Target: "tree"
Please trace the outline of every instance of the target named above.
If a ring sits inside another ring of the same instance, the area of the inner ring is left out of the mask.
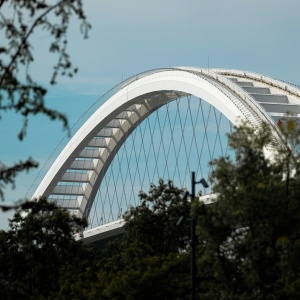
[[[189,222],[185,222],[181,227],[175,226],[178,220],[181,216],[188,218],[190,214],[190,203],[182,199],[183,189],[177,188],[172,181],[164,182],[161,178],[158,185],[151,184],[150,189],[148,193],[143,192],[139,193],[140,203],[137,207],[132,207],[124,214],[125,226],[124,243],[130,244],[135,243],[150,246],[145,255],[166,255],[170,253],[178,253],[179,250],[185,250],[189,248],[189,240],[183,238],[188,236],[190,228]]]
[[[189,287],[190,283],[189,276],[189,239],[190,225],[188,221],[181,227],[175,226],[180,216],[190,217],[190,203],[180,197],[183,190],[175,187],[171,181],[166,183],[161,179],[158,185],[151,185],[149,193],[140,192],[141,203],[136,207],[132,207],[124,216],[126,222],[124,235],[118,240],[107,246],[102,253],[101,267],[98,271],[98,281],[92,286],[97,299],[189,299]]]
[[[216,203],[206,206],[199,202],[194,212],[198,217],[197,235],[199,239],[198,254],[198,269],[199,299],[299,299],[300,295],[300,201],[300,171],[299,156],[287,145],[287,141],[292,142],[294,146],[299,146],[300,127],[294,120],[288,119],[280,124],[285,146],[275,144],[269,127],[265,124],[259,129],[244,124],[236,129],[229,137],[230,145],[235,152],[235,161],[226,156],[212,162],[215,168],[212,174],[212,179],[215,183],[213,190],[218,195]],[[266,148],[272,148],[272,156],[266,156]]]
[[[10,230],[0,232],[0,299],[84,299],[86,290],[89,285],[89,278],[97,278],[94,265],[97,260],[97,254],[95,250],[82,244],[74,239],[74,235],[77,227],[84,227],[87,222],[70,215],[67,211],[59,207],[53,203],[48,203],[44,198],[37,201],[25,202],[18,208],[12,220],[10,220]],[[82,288],[84,283],[85,290]],[[82,285],[79,284],[84,280]]]
[[[57,61],[50,79],[51,85],[56,84],[58,76],[67,76],[71,77],[77,72],[77,68],[73,66],[68,50],[68,29],[71,19],[76,18],[80,21],[80,29],[85,38],[90,27],[83,10],[82,0],[62,0],[58,1],[40,0],[0,0],[0,28],[1,32],[0,55],[0,113],[11,111],[15,112],[23,117],[23,125],[19,133],[18,137],[21,141],[25,136],[29,118],[32,115],[42,114],[49,117],[52,120],[60,120],[63,124],[64,129],[68,129],[68,125],[67,118],[61,113],[46,106],[44,102],[45,96],[47,92],[45,87],[40,84],[35,80],[30,71],[30,67],[34,61],[34,54],[32,42],[32,37],[39,29],[45,32],[50,36],[49,51],[57,56]],[[3,201],[4,197],[3,188],[10,183],[14,188],[15,178],[18,173],[38,166],[37,162],[30,158],[24,161],[20,161],[14,165],[8,166],[0,160],[0,197]]]

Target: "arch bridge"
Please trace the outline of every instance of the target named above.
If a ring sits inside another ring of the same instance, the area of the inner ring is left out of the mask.
[[[145,120],[149,120],[152,115],[173,102],[185,99],[189,100],[189,110],[186,114],[184,123],[193,111],[193,101],[190,97],[203,101],[235,126],[241,120],[246,120],[254,126],[259,126],[261,122],[266,122],[270,125],[274,138],[280,143],[282,138],[276,124],[280,118],[288,115],[298,118],[300,114],[300,89],[294,85],[262,75],[238,70],[216,69],[209,70],[191,67],[178,67],[157,69],[145,72],[132,77],[118,85],[113,95],[89,117],[61,152],[34,193],[33,198],[44,195],[48,197],[49,201],[54,201],[74,214],[80,217],[90,217],[97,193],[101,192],[101,187],[110,167],[126,142]],[[83,233],[86,238],[91,237],[100,232],[104,238],[114,231],[119,232],[124,222],[116,215],[109,220]],[[197,134],[195,127],[198,119],[191,116],[192,122],[187,130],[192,131],[195,138]],[[205,130],[203,143],[209,143],[209,126],[204,122],[202,126]],[[214,127],[220,130],[220,119],[216,117]],[[178,119],[180,112],[176,114],[174,124],[180,122],[182,131],[184,126]],[[189,162],[185,168],[185,172],[193,168],[190,157]],[[168,160],[168,152],[164,150],[164,161]],[[149,123],[147,128],[151,131],[154,123]],[[207,110],[202,111],[203,118],[208,114]],[[180,146],[185,142],[185,138],[181,137]],[[155,159],[155,164],[159,165],[158,159],[159,153]],[[110,202],[110,215],[114,209]],[[197,145],[197,141],[193,140],[192,147]],[[199,165],[202,175],[207,176]],[[116,184],[114,188],[125,188]],[[118,164],[122,165],[123,157]],[[133,204],[126,202],[127,207]],[[185,151],[186,155],[190,155],[189,151]],[[142,147],[147,141],[142,141]],[[169,109],[167,115],[170,120]],[[162,144],[162,137],[158,138]],[[178,154],[174,156],[179,160]],[[161,176],[157,170],[156,165],[156,173]],[[148,164],[154,163],[147,160]],[[209,159],[214,158],[210,154]],[[107,185],[104,189],[110,189]],[[154,140],[153,135],[150,139]]]

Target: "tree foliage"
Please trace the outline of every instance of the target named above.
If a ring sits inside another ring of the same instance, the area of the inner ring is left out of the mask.
[[[10,222],[10,228],[7,232],[3,231],[0,234],[0,299],[57,299],[58,295],[62,299],[76,299],[71,297],[74,289],[75,289],[77,282],[83,278],[88,277],[93,267],[93,262],[96,257],[95,251],[79,242],[74,240],[74,234],[77,227],[81,227],[86,225],[85,221],[69,215],[67,211],[58,207],[53,203],[48,203],[44,198],[37,201],[25,202],[18,208],[14,216]],[[82,292],[77,290],[77,300],[84,298]]]
[[[189,299],[189,236],[190,227],[188,222],[181,227],[175,226],[181,215],[189,217],[190,207],[189,203],[180,197],[182,190],[173,186],[172,182],[165,183],[161,180],[157,186],[152,185],[149,193],[140,193],[141,202],[139,206],[130,209],[125,215],[126,220],[125,233],[122,238],[111,243],[103,250],[97,251],[83,245],[79,242],[74,240],[73,235],[77,227],[85,225],[84,221],[70,216],[68,212],[43,199],[36,202],[27,202],[20,206],[10,224],[10,231],[0,233],[0,298],[7,299],[159,299]]]
[[[32,42],[32,38],[36,32],[41,31],[47,34],[49,39],[49,52],[54,54],[57,58],[50,80],[51,85],[56,84],[58,76],[67,76],[71,77],[77,72],[77,68],[73,66],[72,61],[68,52],[68,30],[71,19],[77,18],[80,23],[80,29],[85,38],[91,25],[86,20],[83,8],[82,0],[62,0],[58,1],[40,0],[0,0],[0,31],[1,35],[0,50],[0,115],[5,112],[12,111],[23,117],[23,125],[18,135],[18,139],[22,140],[25,136],[29,118],[32,115],[42,114],[47,116],[52,120],[60,120],[63,124],[64,128],[68,130],[68,125],[67,118],[61,113],[46,106],[44,100],[47,92],[45,87],[37,82],[36,78],[32,75],[30,67],[34,61],[35,54]],[[10,184],[14,185],[16,175],[23,170],[28,170],[38,165],[30,158],[12,166],[6,166],[5,163],[0,161],[0,196],[3,200],[3,186]]]
[[[189,236],[189,222],[185,222],[182,226],[176,226],[177,220],[182,216],[189,219],[190,209],[190,203],[182,198],[183,190],[176,187],[171,180],[165,183],[161,178],[157,186],[152,184],[148,193],[140,192],[140,203],[137,207],[132,207],[124,214],[125,226],[125,232],[123,240],[128,244],[135,243],[149,246],[145,255],[166,255],[170,253],[178,253],[179,250],[185,250],[189,248],[189,240],[183,238]]]
[[[235,161],[225,156],[211,163],[215,168],[211,178],[216,182],[213,191],[218,194],[217,202],[207,206],[199,204],[197,208],[198,222],[199,251],[197,255],[198,259],[198,274],[200,299],[299,299],[300,276],[300,178],[299,157],[291,148],[275,144],[268,126],[264,125],[258,130],[244,124],[229,136],[231,148],[236,152]],[[298,142],[300,132],[298,124],[291,128],[292,120],[287,120],[281,124],[281,129],[286,141]],[[266,149],[271,147],[272,155],[266,155]]]
[[[190,217],[190,204],[180,197],[183,190],[175,187],[171,181],[166,183],[161,179],[158,185],[151,185],[149,193],[140,193],[140,204],[136,207],[132,207],[124,216],[126,221],[125,232],[121,239],[109,244],[101,255],[102,259],[101,268],[98,272],[98,280],[93,287],[97,299],[189,299],[189,236],[190,226],[189,222],[184,223],[182,227],[175,226],[180,216]]]

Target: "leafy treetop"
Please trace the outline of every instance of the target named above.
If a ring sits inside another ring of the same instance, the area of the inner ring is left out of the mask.
[[[199,203],[195,213],[198,217],[198,236],[199,240],[198,255],[198,272],[199,294],[201,299],[299,299],[299,288],[300,262],[299,256],[300,234],[300,193],[299,158],[291,148],[273,143],[273,138],[268,126],[264,124],[258,129],[243,124],[229,136],[231,148],[235,151],[236,156],[234,161],[227,157],[223,157],[212,162],[214,168],[212,179],[215,183],[213,190],[219,196],[214,204],[205,206]],[[290,127],[292,120],[287,118],[281,125],[282,132],[287,141],[298,141],[300,135],[299,126]],[[272,155],[266,155],[266,148],[272,147]]]

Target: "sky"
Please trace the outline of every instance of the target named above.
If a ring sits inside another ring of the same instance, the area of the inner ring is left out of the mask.
[[[300,86],[300,0],[187,0],[154,0],[150,1],[126,0],[83,0],[88,20],[92,26],[88,39],[83,39],[79,33],[79,25],[75,22],[71,24],[69,35],[69,49],[74,65],[78,66],[80,72],[73,78],[59,78],[57,86],[48,86],[53,60],[47,49],[47,35],[38,32],[32,39],[36,61],[31,68],[32,75],[48,88],[47,105],[68,115],[70,125],[76,122],[87,109],[112,87],[124,79],[141,72],[156,68],[174,66],[188,66],[236,69],[255,72],[292,83]],[[50,121],[45,117],[32,117],[29,121],[28,133],[24,141],[19,142],[17,138],[18,131],[21,127],[21,117],[14,114],[2,114],[0,121],[0,160],[7,164],[13,163],[32,155],[42,167],[59,142],[66,134],[59,122]],[[40,171],[39,169],[18,177],[15,190],[6,189],[5,203],[9,204],[24,196]],[[7,229],[7,219],[11,217],[11,213],[0,213],[0,228]],[[41,177],[32,187],[37,187]],[[66,137],[61,147],[68,141]]]

